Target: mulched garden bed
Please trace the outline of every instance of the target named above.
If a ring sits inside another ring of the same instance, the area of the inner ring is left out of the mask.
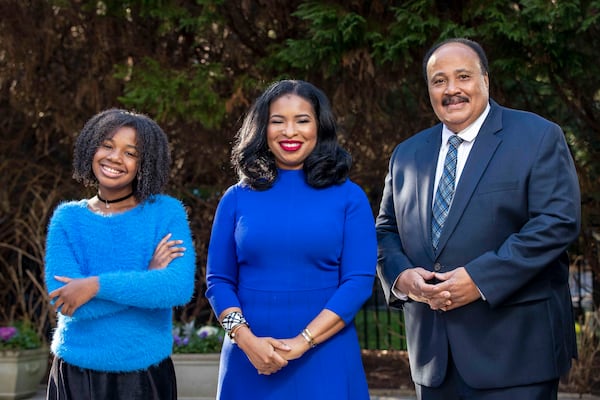
[[[388,350],[362,350],[362,357],[363,363],[367,377],[368,384],[370,389],[377,389],[395,391],[414,391],[414,386],[410,374],[408,356],[406,351]],[[582,385],[585,389],[584,392],[590,392],[596,395],[600,395],[600,387],[598,375],[595,375],[595,379],[591,379]],[[562,379],[560,384],[559,391],[569,393],[577,393],[582,386],[578,387],[572,384],[568,384],[567,379]],[[592,367],[591,375],[598,374],[592,370],[598,371],[596,367]],[[598,362],[594,364],[600,366],[600,352],[597,357]]]
[[[413,383],[411,378],[408,359],[406,351],[374,350],[362,350],[362,357],[363,363],[367,377],[369,388],[374,389],[414,390]]]

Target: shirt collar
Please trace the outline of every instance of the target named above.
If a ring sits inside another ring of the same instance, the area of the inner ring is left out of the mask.
[[[470,142],[474,141],[480,130],[486,118],[489,113],[491,108],[489,102],[488,102],[485,109],[477,119],[471,124],[467,127],[461,131],[456,134],[466,142]],[[442,133],[442,144],[447,143],[450,136],[454,134],[444,123]]]

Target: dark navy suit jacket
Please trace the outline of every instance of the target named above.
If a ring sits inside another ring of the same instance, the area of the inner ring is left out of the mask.
[[[378,272],[388,303],[396,299],[390,292],[391,286],[402,270],[418,266],[443,273],[463,265],[485,298],[449,312],[432,311],[427,304],[409,301],[403,304],[411,369],[414,382],[426,386],[438,386],[444,380],[449,352],[466,383],[475,388],[493,388],[528,384],[557,378],[568,370],[577,351],[568,281],[569,261],[565,250],[578,236],[580,225],[580,196],[577,175],[564,135],[559,126],[535,114],[504,108],[491,101],[491,110],[479,132],[461,175],[450,211],[435,254],[431,242],[431,214],[435,171],[441,140],[442,124],[425,130],[399,144],[392,154],[377,223],[379,250]]]

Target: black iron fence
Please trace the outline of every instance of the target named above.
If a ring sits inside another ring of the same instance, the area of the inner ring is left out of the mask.
[[[575,317],[578,322],[584,321],[587,313],[591,312],[594,308],[594,283],[596,279],[593,269],[586,261],[583,257],[577,257],[574,261],[570,268],[569,281],[573,305],[575,313]]]
[[[387,307],[379,281],[376,279],[373,289],[373,293],[371,297],[365,304],[355,318],[355,322],[359,337],[361,348],[373,350],[406,350],[406,345],[403,316],[401,311]]]

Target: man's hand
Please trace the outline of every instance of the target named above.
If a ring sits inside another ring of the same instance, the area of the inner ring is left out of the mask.
[[[424,303],[429,304],[431,308],[435,310],[450,306],[453,302],[450,298],[450,292],[439,286],[425,282],[435,278],[437,274],[420,267],[404,270],[397,279],[395,287],[399,292],[404,293],[413,300]]]
[[[477,287],[464,267],[460,267],[445,273],[434,273],[435,278],[442,282],[435,285],[438,289],[449,293],[450,304],[440,307],[444,311],[448,311],[468,304],[480,298],[481,294]]]

